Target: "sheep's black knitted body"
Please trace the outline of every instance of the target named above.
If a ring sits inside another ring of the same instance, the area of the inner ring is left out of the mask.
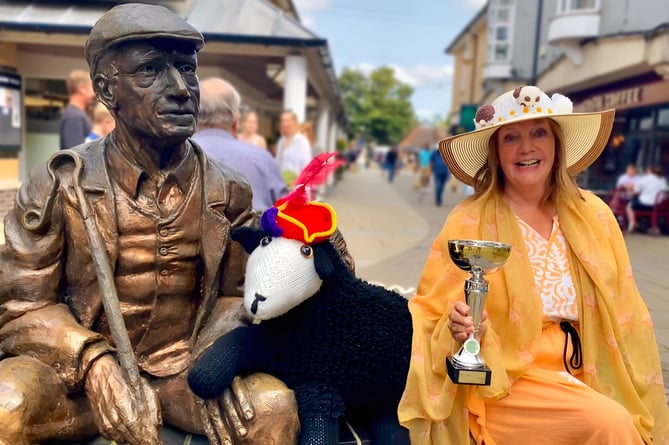
[[[412,327],[406,299],[399,295],[349,276],[326,281],[318,293],[298,307],[278,319],[261,323],[271,333],[281,332],[282,344],[277,345],[282,354],[268,372],[282,379],[291,387],[296,387],[306,381],[316,381],[330,386],[339,393],[347,408],[368,412],[392,405],[396,407],[404,387],[409,363]],[[343,415],[334,411],[332,415]]]
[[[412,326],[406,299],[396,293],[356,278],[346,267],[332,247],[326,243],[318,249],[325,249],[335,267],[335,273],[325,280],[317,293],[284,315],[253,326],[239,328],[218,340],[195,364],[189,376],[189,382],[195,393],[205,398],[216,397],[228,386],[235,375],[248,372],[263,371],[278,377],[295,391],[302,428],[302,443],[337,443],[331,438],[312,441],[304,435],[317,434],[308,431],[314,422],[316,429],[324,421],[336,429],[339,416],[347,414],[354,418],[367,418],[373,425],[375,416],[381,419],[375,428],[390,429],[389,436],[408,441],[397,422],[396,411],[404,387],[409,366]]]

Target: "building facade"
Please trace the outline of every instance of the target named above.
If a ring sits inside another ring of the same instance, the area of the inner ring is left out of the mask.
[[[456,134],[472,130],[474,115],[483,98],[483,83],[481,78],[487,58],[487,4],[477,14],[458,35],[446,49],[446,53],[452,55],[454,59],[453,83],[450,113],[448,117],[450,134]]]
[[[642,169],[659,163],[669,175],[669,2],[661,0],[536,0],[490,0],[469,27],[487,31],[485,60],[477,62],[484,67],[470,78],[480,78],[480,100],[471,102],[477,106],[488,103],[501,93],[522,84],[535,84],[548,93],[560,92],[573,99],[576,111],[598,111],[610,108],[617,109],[614,129],[608,145],[600,158],[579,180],[582,185],[592,189],[603,190],[612,187],[629,162]],[[452,54],[463,46],[460,41],[470,32],[468,28],[460,34],[446,51]],[[462,81],[456,77],[463,59],[456,54],[455,65],[454,93]],[[461,113],[462,106],[453,101],[452,113]]]
[[[446,53],[454,56],[454,75],[451,111],[451,132],[472,131],[475,111],[480,105],[491,101],[500,94],[521,84],[531,83],[531,79],[536,77],[537,67],[534,61],[533,54],[537,45],[538,25],[538,4],[536,0],[490,0],[447,47]]]
[[[652,165],[663,165],[665,174],[669,175],[669,2],[658,0],[639,0],[632,2],[621,0],[584,0],[577,2],[566,2],[554,0],[544,0],[544,10],[547,17],[545,38],[542,42],[539,64],[541,71],[537,84],[549,91],[560,91],[573,99],[576,111],[598,111],[610,108],[616,108],[616,119],[609,143],[597,162],[588,170],[585,180],[590,188],[599,189],[611,188],[628,163],[636,164],[640,171]]]

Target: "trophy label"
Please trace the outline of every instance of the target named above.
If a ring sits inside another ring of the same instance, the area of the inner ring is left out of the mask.
[[[446,361],[447,373],[452,382],[458,384],[481,385],[485,386],[490,385],[491,379],[491,370],[486,366],[480,369],[466,369],[454,362],[453,357],[447,357]]]
[[[490,371],[474,371],[460,370],[458,374],[458,379],[460,384],[464,384],[483,385],[489,384],[488,376]]]

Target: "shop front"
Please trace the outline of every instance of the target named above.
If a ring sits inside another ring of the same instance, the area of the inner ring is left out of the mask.
[[[669,79],[664,79],[653,72],[643,76],[639,76],[596,88],[571,94],[576,112],[588,112],[616,108],[616,115],[613,131],[604,152],[579,181],[583,187],[595,190],[608,190],[614,187],[618,176],[623,173],[628,164],[635,164],[641,173],[651,165],[662,165],[665,175],[669,176]]]

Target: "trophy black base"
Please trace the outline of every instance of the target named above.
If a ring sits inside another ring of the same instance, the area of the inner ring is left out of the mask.
[[[484,386],[489,386],[491,382],[491,371],[487,366],[483,365],[483,367],[474,369],[468,368],[464,368],[454,362],[452,357],[447,357],[446,363],[448,374],[452,382],[458,384],[464,384]]]

